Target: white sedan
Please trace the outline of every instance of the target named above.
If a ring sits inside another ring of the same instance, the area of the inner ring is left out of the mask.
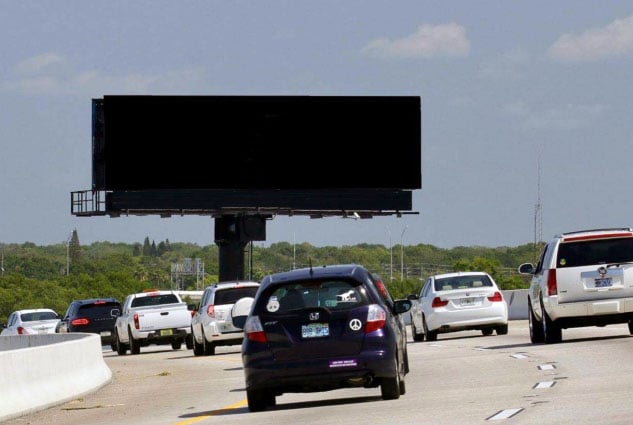
[[[508,334],[508,307],[499,288],[491,276],[484,272],[456,272],[436,275],[429,277],[423,286],[420,294],[412,294],[408,298],[414,302],[410,311],[412,335],[415,341],[436,341],[438,333],[445,333],[469,330],[480,330],[483,335],[491,335],[495,330],[498,335]]]
[[[21,335],[44,334],[51,334],[55,333],[56,326],[60,321],[60,316],[54,310],[42,308],[43,309],[30,309],[18,310],[11,313],[6,324],[3,324],[3,329],[0,335]]]

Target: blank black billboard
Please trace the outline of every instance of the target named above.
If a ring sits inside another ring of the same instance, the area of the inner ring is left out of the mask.
[[[93,189],[115,191],[169,189],[254,189],[277,190],[322,189],[421,189],[421,113],[420,98],[415,96],[105,96],[103,99],[93,99]]]

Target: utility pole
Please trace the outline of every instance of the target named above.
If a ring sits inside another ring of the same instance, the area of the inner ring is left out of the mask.
[[[408,226],[408,225],[403,228],[401,235],[400,246],[401,244],[401,280],[404,280],[404,259],[403,238],[404,234]]]
[[[387,228],[389,237],[389,241],[390,259],[390,282],[394,281],[393,280],[393,252],[392,239],[392,235],[390,227],[388,226]]]

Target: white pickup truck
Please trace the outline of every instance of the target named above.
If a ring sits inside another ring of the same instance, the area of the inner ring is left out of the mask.
[[[147,346],[151,344],[162,345],[171,344],[173,349],[180,349],[183,341],[190,350],[193,346],[191,335],[191,324],[192,312],[196,305],[187,305],[176,292],[163,290],[153,290],[144,292],[128,295],[123,303],[121,313],[116,319],[114,345],[119,355],[125,355],[128,349],[133,354],[139,354],[141,346]]]

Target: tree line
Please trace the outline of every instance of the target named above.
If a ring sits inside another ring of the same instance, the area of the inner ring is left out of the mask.
[[[148,237],[141,243],[94,242],[88,245],[81,245],[76,230],[67,243],[39,246],[29,242],[18,244],[2,244],[2,273],[0,277],[0,323],[4,323],[12,311],[29,308],[51,308],[62,315],[72,300],[89,298],[114,297],[122,301],[128,295],[148,288],[200,290],[210,284],[218,282],[218,247],[214,245],[201,246],[190,243],[163,241],[156,243]],[[259,281],[267,274],[303,267],[347,263],[361,264],[381,277],[395,298],[402,298],[411,293],[418,292],[428,276],[444,272],[476,270],[489,272],[502,289],[519,289],[528,287],[528,279],[515,271],[522,262],[533,262],[540,247],[530,243],[515,247],[497,247],[463,246],[445,249],[426,244],[387,247],[379,244],[365,244],[317,247],[305,242],[298,244],[279,242],[266,247],[255,244],[246,246],[245,259],[246,279]],[[199,259],[204,265],[204,274],[173,277],[172,264],[184,263],[185,259]]]

